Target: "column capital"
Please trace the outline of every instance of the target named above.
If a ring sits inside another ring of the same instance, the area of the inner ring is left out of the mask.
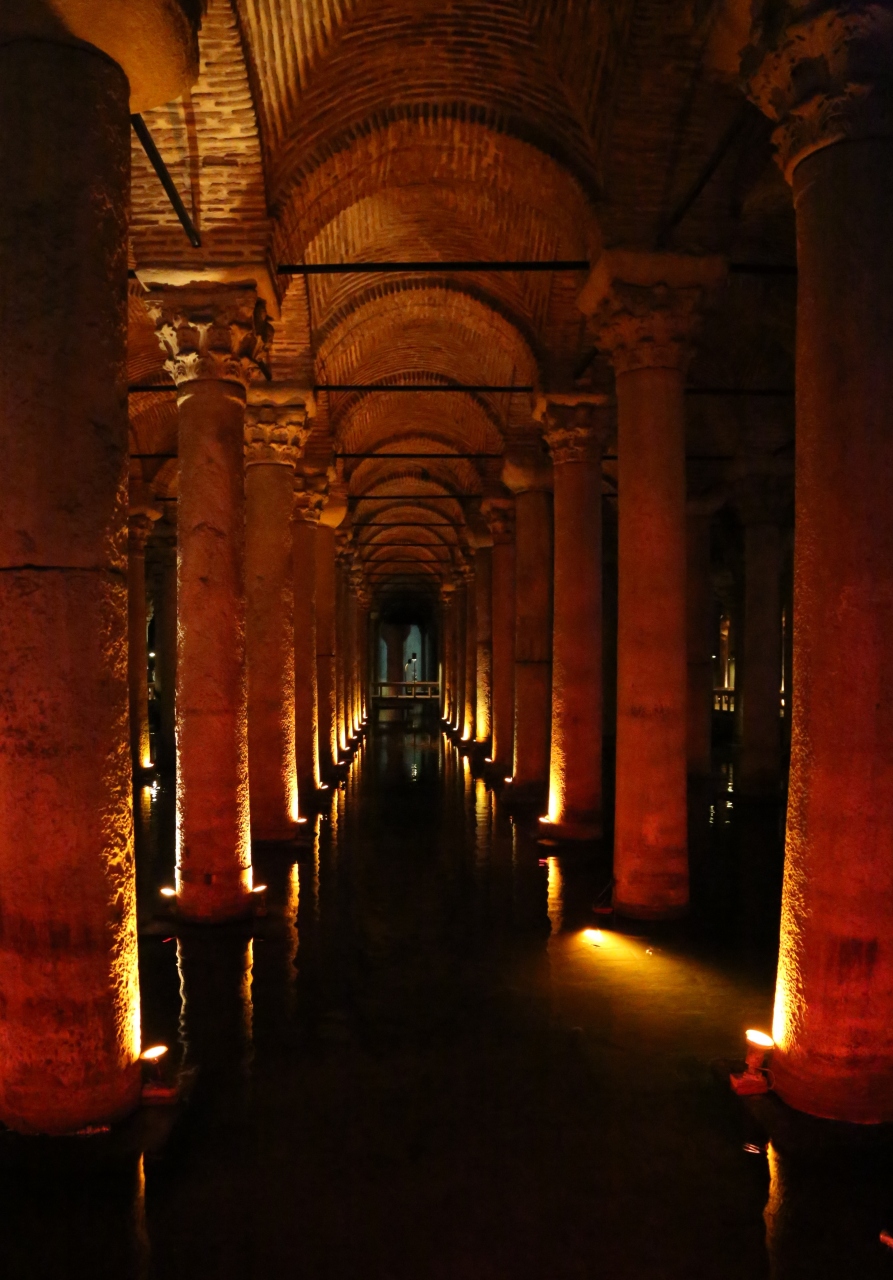
[[[858,0],[819,1],[807,4],[802,0],[786,0],[765,7],[752,32],[752,38],[741,59],[742,78],[749,97],[777,126],[773,136],[780,166],[789,182],[797,163],[815,151],[844,140],[893,136],[893,14],[888,4]]]
[[[617,374],[648,368],[686,369],[702,316],[725,279],[727,267],[721,258],[617,249],[604,251],[594,267],[578,299],[578,307],[591,318],[599,345],[610,352]]]
[[[482,503],[482,514],[488,525],[494,544],[508,544],[514,542],[514,527],[515,513],[514,498],[486,497]]]
[[[545,396],[542,408],[542,421],[545,429],[544,438],[551,454],[553,465],[560,465],[599,460],[612,429],[612,415],[609,397],[583,394],[579,399],[569,395]]]
[[[293,517],[315,527],[319,525],[322,512],[327,500],[326,481],[324,476],[297,475],[295,481]]]
[[[544,444],[542,433],[538,429],[512,434],[506,438],[505,458],[502,473],[502,481],[515,495],[531,491],[549,491],[552,487],[552,470],[550,458]]]
[[[312,428],[307,419],[307,413],[304,405],[247,404],[245,412],[245,465],[273,464],[295,467],[301,458]]]
[[[264,305],[253,288],[239,285],[190,285],[152,288],[147,296],[146,306],[155,323],[158,340],[167,358],[164,366],[178,387],[197,381],[220,381],[237,383],[245,387],[264,376],[267,346],[272,336],[272,327],[267,319]]]
[[[147,502],[131,507],[128,512],[128,540],[129,550],[131,554],[141,555],[145,553],[146,544],[153,530],[155,524],[162,516],[162,511]]]

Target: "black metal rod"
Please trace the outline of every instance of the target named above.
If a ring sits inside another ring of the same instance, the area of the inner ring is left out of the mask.
[[[372,383],[370,384],[316,384],[313,388],[314,393],[327,392],[354,393],[362,392],[431,393],[498,393],[503,394],[532,393],[535,388],[531,385],[452,384],[434,383],[410,384],[394,384]]]
[[[201,248],[201,239],[186,209],[168,170],[141,115],[134,113],[131,117],[132,126],[143,147],[146,154],[150,161],[191,244],[196,248]]]
[[[475,271],[520,272],[578,271],[589,270],[589,260],[497,260],[491,261],[469,260],[417,260],[413,261],[364,261],[349,263],[280,264],[277,268],[277,275],[333,275],[357,273],[443,272],[451,273]]]

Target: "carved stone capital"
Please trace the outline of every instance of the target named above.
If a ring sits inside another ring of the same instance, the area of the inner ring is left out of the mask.
[[[515,494],[533,491],[549,491],[552,487],[552,472],[551,461],[545,448],[542,434],[538,431],[520,433],[507,438],[501,481]]]
[[[543,415],[544,437],[552,457],[553,465],[599,461],[611,430],[611,414],[606,406],[588,403],[558,403],[549,401]]]
[[[505,544],[514,542],[515,514],[514,498],[504,498],[486,497],[482,504],[482,514],[488,525],[494,544]]]
[[[285,406],[248,404],[245,411],[245,466],[261,464],[279,464],[294,468],[302,456],[311,428],[303,405]]]
[[[641,253],[623,250],[608,250],[601,255],[577,301],[581,310],[591,317],[598,344],[611,354],[617,374],[648,368],[669,368],[684,371],[687,367],[702,317],[725,278],[725,265],[720,258],[664,253]]]
[[[239,286],[191,285],[150,290],[146,305],[155,322],[158,341],[167,357],[164,367],[178,386],[198,380],[236,382],[244,386],[265,376],[266,349],[272,333],[263,304],[252,289]]]
[[[311,477],[298,475],[295,482],[294,503],[293,513],[295,518],[315,527],[319,525],[321,514],[327,502],[326,482],[324,477]]]
[[[778,161],[789,182],[797,164],[813,152],[843,140],[893,136],[893,14],[888,4],[843,0],[837,2],[782,2],[764,6],[764,13],[755,25],[750,45],[743,51],[741,67],[745,88],[752,101],[778,125],[774,135]]]
[[[131,555],[144,555],[147,541],[151,535],[155,524],[162,516],[162,511],[148,504],[142,505],[130,508],[128,515],[128,550]]]

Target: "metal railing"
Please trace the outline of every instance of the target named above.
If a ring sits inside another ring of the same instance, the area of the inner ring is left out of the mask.
[[[395,699],[411,701],[418,700],[437,700],[440,695],[439,681],[422,681],[400,682],[385,681],[383,682],[373,682],[373,699]]]

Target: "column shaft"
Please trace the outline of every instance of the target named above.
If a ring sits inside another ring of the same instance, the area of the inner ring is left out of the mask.
[[[493,663],[492,642],[492,584],[493,580],[492,563],[493,554],[491,546],[481,546],[476,550],[475,597],[475,611],[477,646],[476,657],[476,709],[474,739],[481,744],[490,743],[492,730],[492,667]]]
[[[778,796],[780,784],[782,723],[780,693],[782,670],[781,627],[781,540],[778,525],[769,522],[748,524],[745,528],[745,587],[742,666],[738,695],[741,700],[741,741],[737,787],[742,796],[763,797]]]
[[[4,669],[0,724],[0,876],[3,922],[0,951],[0,1121],[14,1129],[59,1133],[110,1120],[134,1107],[139,1097],[139,1010],[127,678],[127,410],[126,406],[127,248],[130,134],[127,78],[118,66],[92,48],[20,41],[0,48],[0,167],[4,176],[0,192],[0,321],[8,355],[0,367],[0,436],[3,458],[0,522],[0,646]]]
[[[158,762],[163,770],[173,773],[176,758],[175,707],[177,652],[177,554],[175,546],[165,546],[160,553],[159,580],[155,603],[155,636],[156,652],[155,675],[159,712]]]
[[[135,773],[152,766],[148,708],[148,661],[145,545],[149,530],[142,527],[135,528],[131,521],[128,554],[128,672],[131,760]]]
[[[686,522],[686,622],[687,644],[687,766],[689,775],[702,778],[710,777],[714,678],[712,652],[713,601],[711,580],[710,515],[697,511],[689,511]]]
[[[293,622],[294,648],[295,753],[300,804],[303,808],[320,785],[320,727],[317,658],[319,644],[317,633],[316,600],[317,539],[320,535],[315,512],[309,511],[302,514],[299,509],[292,524],[294,603]]]
[[[336,587],[335,529],[320,523],[316,536],[316,571],[315,576],[318,702],[320,768],[324,777],[329,777],[338,760],[337,702],[336,679]]]
[[[545,489],[532,489],[517,494],[515,501],[516,531],[515,556],[515,640],[514,741],[513,792],[519,799],[544,800],[548,787],[551,713],[553,577],[552,495]]]
[[[515,630],[515,550],[513,541],[508,531],[496,535],[492,555],[492,736],[490,753],[492,760],[508,773],[512,769],[514,753],[514,656]]]
[[[476,568],[474,576],[470,576],[466,583],[465,600],[465,659],[463,708],[462,721],[460,733],[463,741],[473,740],[475,735],[477,684],[477,639],[476,616]]]

